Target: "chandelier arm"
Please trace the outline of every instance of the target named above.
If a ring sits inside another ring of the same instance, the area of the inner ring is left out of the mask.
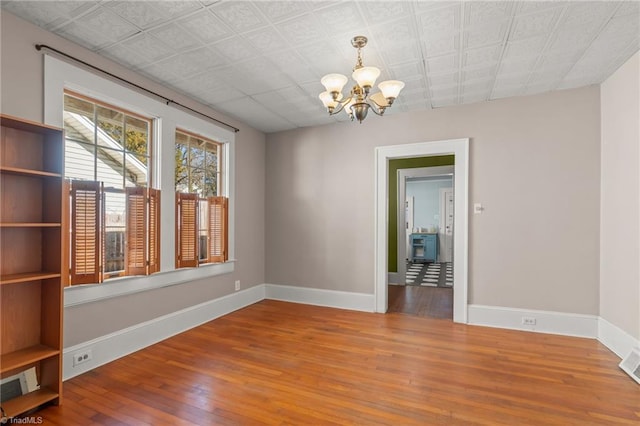
[[[329,115],[335,115],[339,113],[344,110],[345,105],[346,105],[351,101],[353,97],[351,96],[345,100],[339,101],[336,102],[339,104],[339,107],[334,108],[333,112],[330,112]]]
[[[372,107],[370,108],[376,115],[383,116],[384,113],[387,107],[381,106],[375,102],[375,101],[370,98],[367,100],[370,101],[370,106],[372,103]]]
[[[340,102],[338,102],[339,106],[333,109],[334,110],[329,113],[330,116],[335,115],[341,112],[344,108],[344,104],[343,104]]]
[[[376,105],[377,108],[382,110],[389,106],[391,105],[386,105],[386,106],[378,104],[372,97],[368,97],[367,100]]]

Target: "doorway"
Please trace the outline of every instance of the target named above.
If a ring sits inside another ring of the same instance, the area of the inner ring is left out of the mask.
[[[469,138],[429,142],[381,147],[376,148],[375,155],[375,171],[376,179],[375,202],[376,206],[375,217],[375,251],[374,268],[376,312],[387,313],[388,305],[388,252],[389,213],[388,208],[389,190],[388,173],[389,161],[393,159],[443,155],[455,155],[454,171],[456,178],[454,184],[454,202],[456,207],[453,217],[454,226],[456,231],[453,236],[453,244],[454,280],[453,321],[467,323],[468,253],[468,169]]]
[[[406,283],[408,263],[414,263],[411,240],[412,236],[422,234],[429,238],[435,233],[435,257],[429,261],[438,263],[442,262],[441,257],[443,244],[445,237],[445,227],[441,223],[441,203],[440,189],[449,189],[453,195],[454,165],[449,166],[436,166],[398,169],[397,236],[397,274],[389,273],[388,279],[390,283]],[[453,234],[453,223],[451,223],[450,238]],[[452,263],[452,258],[448,261]],[[419,259],[417,263],[421,263]]]
[[[398,199],[397,256],[398,274],[389,273],[388,300],[388,311],[426,317],[453,320],[453,264],[452,249],[454,200],[453,195],[454,165],[405,168],[397,170]],[[436,158],[446,162],[446,157],[421,157],[423,163],[430,163]],[[393,160],[392,165],[404,164],[404,160]],[[394,172],[395,167],[391,167],[390,173]],[[455,158],[450,157],[451,165]]]

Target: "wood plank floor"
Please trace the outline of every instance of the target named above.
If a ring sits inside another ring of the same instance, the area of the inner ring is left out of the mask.
[[[445,320],[397,314],[374,314],[265,300],[64,382],[64,406],[50,407],[38,412],[46,425],[474,425],[638,425],[640,421],[640,387],[617,367],[618,358],[595,340],[468,326]]]
[[[388,285],[388,313],[403,313],[418,316],[453,320],[453,288],[415,286],[405,285]]]

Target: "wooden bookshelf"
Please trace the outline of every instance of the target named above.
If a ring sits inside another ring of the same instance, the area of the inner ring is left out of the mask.
[[[37,345],[30,347],[2,355],[2,365],[0,369],[1,373],[14,370],[31,364],[60,354],[59,350],[42,345]]]
[[[1,403],[8,417],[16,416],[50,402],[57,404],[62,403],[62,335],[63,301],[62,273],[64,241],[63,236],[63,193],[64,137],[63,130],[17,118],[0,114],[0,304],[0,374],[3,379],[34,367],[40,389]]]
[[[60,278],[60,272],[42,271],[37,271],[35,272],[30,272],[14,274],[9,274],[0,276],[0,285],[40,280],[52,278]]]
[[[23,413],[27,411],[40,406],[48,402],[59,399],[59,393],[51,389],[45,387],[22,396],[10,400],[3,403],[3,407],[7,416],[12,417],[19,413]]]

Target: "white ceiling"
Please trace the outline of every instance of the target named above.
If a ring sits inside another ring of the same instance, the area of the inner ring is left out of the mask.
[[[602,82],[640,48],[640,1],[611,2],[453,1],[97,1],[3,1],[2,8],[61,36],[69,39],[265,132],[270,132],[348,120],[344,112],[330,118],[317,96],[324,89],[318,80],[330,71],[350,75],[357,53],[349,42],[354,35],[366,35],[370,42],[363,50],[364,64],[378,67],[383,71],[379,80],[400,79],[407,85],[389,112],[412,111],[583,86]]]

